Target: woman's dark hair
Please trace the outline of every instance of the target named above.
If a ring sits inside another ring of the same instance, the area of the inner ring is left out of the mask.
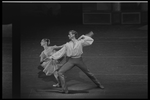
[[[48,46],[50,45],[50,39],[45,38],[42,40],[46,41]]]
[[[78,33],[74,30],[72,30],[68,31],[75,35],[76,38],[78,38]]]

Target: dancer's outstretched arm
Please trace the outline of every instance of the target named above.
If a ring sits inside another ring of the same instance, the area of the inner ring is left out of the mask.
[[[91,37],[94,35],[94,34],[92,31],[87,34],[85,35]]]
[[[80,40],[83,38],[85,37],[83,36],[87,36],[92,37],[94,34],[92,31],[87,34],[83,35],[82,35],[77,39]]]
[[[92,31],[88,33],[88,34],[80,36],[78,40],[79,41],[81,42],[83,46],[87,46],[92,44],[94,41],[94,39],[92,37],[94,34]]]
[[[66,48],[65,44],[62,48],[51,56],[48,58],[52,59],[52,58],[56,60],[61,58],[66,52]]]
[[[58,46],[54,45],[53,48],[56,49],[62,48],[64,45]]]

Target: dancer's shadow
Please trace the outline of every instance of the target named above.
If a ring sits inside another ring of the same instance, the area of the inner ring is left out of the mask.
[[[72,94],[83,93],[89,93],[89,91],[85,90],[68,90],[68,94]],[[59,91],[56,93],[61,93]],[[63,94],[64,94],[64,93],[63,92]]]
[[[68,88],[68,94],[72,94],[85,93],[90,93],[88,92],[92,89],[96,89],[94,88],[96,87],[88,84],[84,84],[76,83],[76,87],[75,85],[70,85],[72,86]],[[35,89],[36,92],[47,92],[56,93],[65,94],[61,92],[62,88],[61,88],[47,87],[49,88],[45,87],[47,88]],[[79,88],[79,90],[76,89]],[[81,88],[80,89],[80,87],[81,87]],[[71,89],[70,90],[70,88],[71,88]]]
[[[47,88],[43,89],[33,89],[37,92],[49,92],[56,93],[60,93],[65,94],[64,93],[59,91],[61,91],[61,89],[55,88]],[[68,94],[72,94],[81,93],[89,93],[89,91],[87,90],[70,90],[69,88],[68,93]]]
[[[86,81],[82,78],[80,76],[80,72],[81,72],[79,68],[75,67],[73,68],[66,73],[65,74],[66,78],[66,82],[68,82],[72,80],[74,80],[86,83],[88,81]],[[56,83],[57,83],[57,81],[55,77],[53,76],[55,75],[47,76],[46,75],[43,71],[43,67],[39,66],[38,65],[38,69],[40,69],[40,71],[38,73],[38,78],[41,78],[43,81],[48,82],[52,81]]]

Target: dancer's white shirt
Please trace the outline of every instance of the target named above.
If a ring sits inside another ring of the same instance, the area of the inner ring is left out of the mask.
[[[87,46],[92,44],[94,41],[95,40],[90,37],[85,35],[82,35],[83,39],[76,40],[74,43],[72,41],[68,42],[65,44],[64,45],[61,49],[52,55],[51,58],[55,59],[59,59],[60,58],[65,54],[69,57],[74,58],[80,58],[83,53],[83,46]]]

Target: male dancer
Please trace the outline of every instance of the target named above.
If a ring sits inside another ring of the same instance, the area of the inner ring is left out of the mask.
[[[79,67],[92,81],[96,84],[98,88],[104,89],[104,85],[103,87],[98,80],[96,78],[89,70],[86,65],[85,65],[81,56],[83,53],[83,49],[82,51],[83,46],[87,46],[92,44],[94,40],[91,38],[94,33],[92,32],[90,32],[90,33],[86,35],[82,35],[82,36],[78,38],[80,39],[76,39],[77,32],[73,30],[72,30],[68,32],[70,33],[69,34],[68,36],[71,41],[65,44],[63,48],[62,47],[62,52],[59,52],[59,54],[55,54],[50,57],[50,59],[58,59],[64,55],[65,54],[67,55],[68,59],[66,63],[58,70],[58,75],[60,79],[62,87],[62,91],[60,92],[67,93],[68,93],[68,89],[65,81],[64,74],[66,72],[75,66]]]

